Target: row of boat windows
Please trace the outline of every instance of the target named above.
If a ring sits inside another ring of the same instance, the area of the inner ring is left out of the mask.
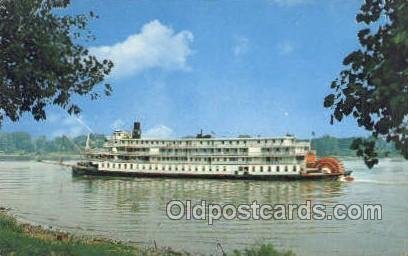
[[[243,157],[191,157],[151,157],[151,160],[162,161],[173,161],[171,160],[178,161],[193,161],[191,162],[197,161],[201,161],[208,162],[212,161],[219,162],[240,162],[238,161],[247,162],[254,161],[256,162],[260,160],[259,158]],[[270,161],[280,161],[284,158],[278,157],[264,157],[263,160]],[[292,159],[294,158],[290,158],[288,159]]]
[[[239,148],[241,149],[235,148],[222,148],[224,149],[219,148],[215,149],[211,148],[205,148],[185,149],[169,149],[161,148],[160,151],[162,153],[171,153],[186,152],[205,153],[214,153],[218,152],[219,153],[223,152],[228,153],[239,153],[237,152],[243,153],[247,153],[249,149],[245,148]]]
[[[291,161],[293,162],[295,158],[293,157],[284,158],[280,157],[262,157],[257,158],[247,157],[195,157],[150,157],[149,159],[152,161],[179,161],[202,162],[255,162],[255,163],[260,161],[273,162],[280,162],[285,160],[287,161]],[[143,157],[120,156],[118,156],[118,159],[125,160],[144,160]],[[303,160],[303,157],[298,158],[300,159],[296,159],[299,161]]]
[[[212,145],[216,144],[229,145],[235,145],[258,144],[267,144],[271,143],[275,144],[276,143],[282,144],[286,141],[283,139],[266,139],[264,140],[249,140],[251,141],[243,140],[224,140],[218,141],[210,140],[188,141],[161,141],[151,140],[153,141],[147,140],[114,140],[114,143],[117,144],[122,143],[120,144],[125,144],[148,145]]]
[[[185,148],[175,149],[159,148],[160,153],[185,153],[189,152],[198,153],[214,153],[218,152],[219,153],[224,152],[229,153],[227,152],[235,153],[239,153],[237,152],[243,153],[247,153],[249,149],[245,148],[225,148],[221,149],[221,148],[216,149],[212,148],[201,148],[189,149]],[[131,152],[149,152],[151,148],[135,148],[121,147],[116,148],[120,151]]]
[[[248,148],[219,148],[215,149],[211,148],[208,149],[204,148],[200,149],[201,148],[191,149],[165,149],[161,148],[160,151],[162,153],[176,153],[183,152],[188,153],[186,152],[205,153],[248,153]],[[290,148],[286,147],[287,148],[262,148],[261,151],[264,152],[289,152]]]
[[[200,171],[198,170],[205,171],[223,171],[223,172],[227,171],[227,166],[200,166],[202,167],[196,166],[177,166],[167,165],[169,166],[164,165],[160,166],[156,165],[141,165],[139,166],[135,164],[129,164],[123,163],[125,164],[115,163],[112,164],[108,163],[101,163],[101,168],[107,168],[130,169],[153,170],[161,170],[166,171],[164,170],[173,171],[171,170],[177,171],[181,170],[182,171]],[[291,171],[295,172],[299,171],[296,165],[291,166],[280,166],[278,165],[273,167],[271,166],[252,166],[250,169],[251,172],[272,172],[273,170],[277,172],[284,171],[282,172],[287,172]],[[249,171],[249,167],[240,167],[240,169],[244,168],[248,168]]]
[[[201,162],[205,163],[216,162],[242,162],[246,163],[250,162],[257,163],[265,162],[275,164],[282,163],[286,163],[290,162],[291,163],[295,161],[303,161],[305,156],[299,156],[295,158],[293,157],[185,157],[181,156],[173,157],[175,156],[169,157],[158,157],[136,156],[118,155],[116,159],[127,161],[131,160],[136,161],[146,161],[169,162],[181,162],[179,161],[188,162]],[[87,155],[88,159],[115,159],[115,156]]]
[[[263,172],[264,170],[265,169],[265,171],[271,172],[272,171],[272,167],[270,166],[265,167],[265,168],[263,166],[255,167],[257,166],[252,166],[251,171],[254,172],[258,170],[258,168],[260,172]],[[284,166],[283,169],[284,172],[289,172],[289,166]],[[297,171],[297,166],[292,166],[292,171],[295,172]],[[276,172],[280,172],[281,169],[280,166],[276,166]]]
[[[244,154],[248,153],[248,148],[216,148],[218,149],[210,148],[205,148],[185,149],[187,148],[181,149],[173,149],[159,148],[159,152],[163,154],[167,154],[188,153],[204,153],[202,154],[211,153],[236,154],[242,153]],[[284,148],[262,148],[260,153],[269,153],[273,152],[278,153],[296,153],[295,149],[290,150],[289,146]],[[126,152],[130,153],[135,152],[140,152],[149,153],[151,148],[137,148],[117,147],[119,152]],[[306,148],[297,148],[297,150],[304,150],[306,151],[310,148],[304,147]]]

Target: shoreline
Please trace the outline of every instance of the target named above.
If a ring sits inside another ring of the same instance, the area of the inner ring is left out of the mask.
[[[76,153],[64,153],[54,152],[56,153],[40,154],[23,154],[4,154],[0,153],[0,161],[62,161],[76,161],[81,159],[81,155]]]
[[[69,240],[79,240],[94,241],[109,242],[117,244],[127,244],[124,242],[119,240],[111,239],[101,236],[96,235],[76,234],[75,235],[70,232],[65,230],[61,228],[51,226],[44,224],[42,224],[32,221],[16,216],[16,213],[12,213],[12,208],[0,206],[0,218],[8,218],[16,222],[16,224],[22,227],[24,231],[30,233],[31,231],[35,234],[42,234],[48,237],[48,236],[53,237],[60,241]]]
[[[34,255],[40,250],[44,250],[39,254],[44,255],[52,255],[55,253],[58,255],[65,255],[64,253],[71,255],[72,251],[76,255],[112,255],[181,255],[193,255],[183,251],[176,251],[170,248],[158,248],[155,243],[155,247],[144,247],[131,242],[126,242],[95,235],[75,235],[62,229],[55,229],[52,227],[31,222],[18,217],[13,214],[11,208],[4,207],[0,206],[0,255]],[[21,247],[33,251],[21,251]],[[17,241],[10,241],[15,237]]]
[[[7,208],[0,206],[0,255],[57,255],[116,256],[138,255],[151,256],[158,256],[162,255],[169,256],[179,256],[206,255],[201,253],[174,250],[170,247],[158,247],[155,240],[153,247],[144,247],[121,241],[98,236],[76,235],[60,229],[56,229],[22,220],[11,213],[11,208]],[[217,251],[216,255],[229,256],[295,256],[296,254],[290,250],[277,250],[272,244],[259,244],[253,247],[242,250],[232,250],[228,253],[223,250],[221,243],[216,244]]]

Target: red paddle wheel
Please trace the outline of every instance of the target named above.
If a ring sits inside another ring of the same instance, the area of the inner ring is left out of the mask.
[[[335,158],[331,157],[326,157],[319,159],[315,164],[315,168],[317,168],[323,172],[324,173],[344,173],[345,170],[343,165],[340,161]]]
[[[306,160],[306,167],[309,169],[313,169],[317,170],[322,173],[329,174],[341,174],[345,172],[345,169],[343,165],[340,161],[333,157],[324,157],[320,159],[317,159],[316,156],[315,152],[311,151],[306,154],[305,162]]]

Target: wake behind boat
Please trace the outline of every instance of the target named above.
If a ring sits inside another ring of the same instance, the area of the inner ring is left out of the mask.
[[[203,135],[202,132],[193,138],[167,139],[155,139],[141,138],[141,124],[135,121],[132,133],[124,131],[116,131],[107,140],[102,149],[90,149],[88,140],[85,155],[86,160],[72,167],[73,175],[124,176],[161,177],[217,178],[238,179],[260,179],[264,180],[279,179],[334,179],[349,176],[352,171],[346,171],[342,163],[334,157],[328,157],[317,159],[316,154],[311,148],[310,141],[298,140],[294,136],[274,137],[254,137],[242,136],[235,138],[214,138],[210,135]]]

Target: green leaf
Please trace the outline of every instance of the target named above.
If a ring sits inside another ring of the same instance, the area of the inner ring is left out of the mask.
[[[333,106],[335,98],[335,95],[333,94],[329,94],[331,95],[326,96],[324,100],[324,107],[328,108],[332,106]]]

